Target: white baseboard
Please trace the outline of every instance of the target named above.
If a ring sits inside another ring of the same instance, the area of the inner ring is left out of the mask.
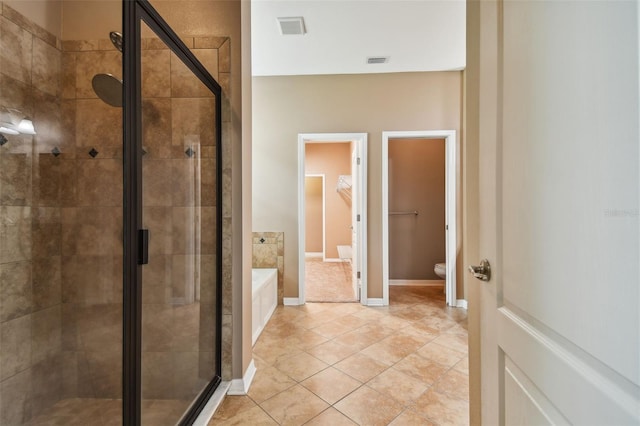
[[[367,298],[367,306],[374,307],[379,307],[384,306],[384,302],[383,298]]]
[[[224,398],[228,391],[231,385],[231,382],[225,382],[220,383],[218,387],[196,419],[193,424],[195,426],[207,426],[210,422],[219,406],[223,402]]]
[[[456,306],[459,308],[467,309],[467,300],[463,299],[458,299],[456,302]]]
[[[445,280],[391,280],[390,278],[389,283],[390,286],[430,286],[428,287],[435,286],[445,286]]]
[[[240,396],[246,395],[249,389],[257,371],[253,360],[252,360],[246,370],[243,379],[233,379],[227,392],[227,395]]]
[[[323,253],[321,252],[305,252],[305,258],[323,258]]]
[[[286,296],[283,300],[284,307],[285,306],[298,306],[300,305],[299,298],[286,298]]]
[[[326,258],[322,261],[329,263],[340,263],[349,262],[349,259],[333,258]]]

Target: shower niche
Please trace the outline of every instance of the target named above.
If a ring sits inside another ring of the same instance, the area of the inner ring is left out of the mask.
[[[0,152],[0,425],[50,424],[157,425],[190,424],[222,378],[221,306],[222,282],[222,116],[222,91],[216,80],[220,72],[195,58],[217,56],[227,37],[209,37],[195,49],[195,37],[188,47],[145,0],[116,4],[114,25],[100,38],[63,40],[32,21],[27,10],[12,9],[12,1],[1,4],[1,28],[0,107],[21,110],[34,124],[35,134],[1,134]]]

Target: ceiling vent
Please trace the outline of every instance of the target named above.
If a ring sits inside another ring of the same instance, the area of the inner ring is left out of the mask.
[[[306,33],[303,17],[278,17],[277,20],[279,25],[280,33],[283,35],[302,35]]]
[[[383,64],[388,62],[389,61],[389,57],[385,57],[381,56],[379,57],[368,57],[367,60],[367,64]]]

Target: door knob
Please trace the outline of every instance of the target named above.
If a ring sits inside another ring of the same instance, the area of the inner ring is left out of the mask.
[[[489,261],[487,259],[483,259],[479,266],[470,265],[468,268],[469,272],[476,278],[483,281],[489,281],[491,277],[491,270]]]

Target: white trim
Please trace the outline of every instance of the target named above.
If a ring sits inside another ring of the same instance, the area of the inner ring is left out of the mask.
[[[457,213],[457,160],[458,152],[456,134],[456,130],[437,130],[435,131],[386,131],[382,133],[382,262],[383,298],[384,306],[389,304],[389,238],[388,205],[389,191],[388,172],[388,146],[390,138],[445,139],[446,153],[445,157],[446,193],[445,213],[447,229],[446,236],[446,302],[448,306],[457,306],[456,289]]]
[[[445,280],[400,280],[402,279],[395,280],[389,279],[389,286],[415,286],[436,287],[440,287],[445,285]]]
[[[299,252],[298,261],[299,268],[298,283],[298,296],[296,305],[305,303],[305,269],[304,258],[305,238],[305,190],[304,186],[305,166],[305,143],[338,143],[351,142],[355,143],[358,154],[361,161],[358,179],[360,190],[358,194],[358,200],[354,200],[359,212],[361,220],[358,224],[360,244],[358,252],[358,259],[353,259],[354,266],[360,265],[361,279],[361,303],[366,305],[367,283],[367,154],[368,133],[299,133],[298,138],[298,248]]]
[[[366,306],[373,307],[378,307],[385,306],[383,298],[368,298],[366,301]]]
[[[466,309],[464,310],[468,309],[468,305],[467,300],[463,299],[458,299],[456,302],[456,306],[459,308]]]
[[[349,262],[349,260],[348,259],[334,258],[326,258],[322,261],[324,262],[331,263],[340,263]]]
[[[321,252],[305,252],[305,258],[323,258],[323,253]]]
[[[215,390],[214,394],[210,397],[205,406],[196,419],[193,424],[195,426],[207,426],[213,417],[216,411],[219,407],[223,401],[225,396],[231,385],[231,383],[227,381],[221,382],[217,389]]]
[[[300,300],[299,298],[285,298],[287,297],[283,298],[283,305],[286,306],[297,306],[301,305]]]
[[[233,379],[227,392],[227,395],[238,396],[246,395],[248,391],[255,376],[257,370],[255,366],[254,360],[252,359],[242,379]]]

